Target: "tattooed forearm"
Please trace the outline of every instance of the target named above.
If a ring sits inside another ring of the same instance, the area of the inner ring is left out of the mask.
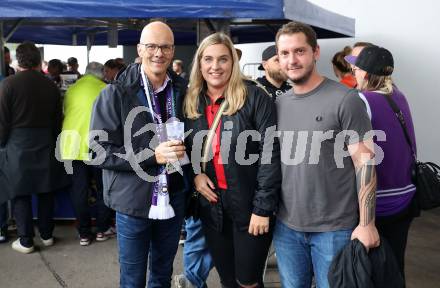
[[[358,196],[359,201],[360,217],[360,225],[365,226],[375,219],[376,201],[376,171],[374,165],[369,165],[366,163],[356,169],[356,176]]]

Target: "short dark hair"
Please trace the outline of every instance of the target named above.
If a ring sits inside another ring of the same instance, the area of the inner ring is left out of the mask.
[[[116,59],[111,59],[105,62],[104,66],[109,68],[112,69],[116,69],[120,70],[125,68],[126,67],[125,63],[124,63],[122,58],[114,58]]]
[[[120,58],[115,58],[114,60],[118,68],[118,69],[122,69],[126,67],[127,66],[124,61],[124,59]]]
[[[279,37],[282,35],[287,34],[289,35],[298,33],[302,33],[306,36],[306,40],[308,44],[312,47],[313,51],[315,51],[318,45],[317,42],[317,37],[316,33],[311,26],[308,25],[300,22],[290,22],[288,23],[283,25],[278,31],[276,35],[276,43],[278,43]]]
[[[34,68],[41,64],[41,55],[39,50],[35,45],[33,42],[24,42],[18,46],[16,50],[16,58],[18,62],[18,65],[23,68],[28,69]]]
[[[105,62],[104,66],[109,68],[111,69],[115,69],[117,68],[117,64],[115,60],[113,59],[109,59],[109,60]]]
[[[4,52],[5,54],[10,53],[10,51],[8,47],[4,46]]]
[[[77,58],[73,57],[71,57],[67,59],[67,63],[70,67],[71,66],[78,64],[78,62]]]
[[[62,64],[61,60],[57,59],[51,59],[48,63],[48,69],[50,68],[52,68],[50,69],[55,68],[61,73],[62,73],[64,68],[63,66],[63,62]]]

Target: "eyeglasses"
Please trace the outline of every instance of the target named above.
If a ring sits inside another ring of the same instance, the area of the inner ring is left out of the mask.
[[[160,45],[149,43],[143,44],[145,43],[139,43],[140,45],[144,45],[146,49],[146,51],[150,54],[154,54],[160,49],[163,54],[171,54],[174,48],[174,45],[164,44],[166,45]]]

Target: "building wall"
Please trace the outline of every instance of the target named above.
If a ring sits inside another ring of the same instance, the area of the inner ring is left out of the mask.
[[[440,164],[440,154],[438,150],[440,146],[440,88],[439,73],[435,70],[440,64],[439,56],[440,39],[439,35],[440,19],[438,12],[440,8],[440,2],[429,0],[412,1],[408,0],[392,1],[375,0],[363,1],[341,0],[310,0],[316,4],[327,9],[356,19],[356,38],[324,39],[318,41],[321,48],[321,57],[317,64],[320,73],[330,78],[335,79],[330,60],[334,54],[346,45],[351,45],[358,41],[368,41],[387,48],[393,53],[395,61],[394,81],[407,97],[411,108],[416,132],[419,158],[424,161],[429,160]],[[250,44],[236,45],[244,51],[241,65],[261,61],[261,53],[270,43]]]
[[[316,4],[333,11],[356,18],[356,38],[351,40],[326,40],[320,41],[322,56],[319,65],[320,71],[329,74],[332,66],[327,65],[335,52],[346,44],[358,41],[368,41],[387,48],[393,53],[395,64],[395,70],[393,74],[394,81],[407,97],[410,105],[415,126],[418,148],[418,153],[421,160],[429,160],[440,164],[440,154],[438,150],[440,146],[440,121],[439,117],[440,101],[440,86],[439,75],[436,69],[440,64],[439,56],[440,39],[438,35],[440,2],[429,0],[412,1],[408,0],[394,1],[382,1],[378,0],[360,1],[336,0],[331,1],[313,0]]]

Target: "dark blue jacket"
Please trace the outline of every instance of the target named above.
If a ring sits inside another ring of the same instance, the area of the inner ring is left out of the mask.
[[[140,102],[139,93],[144,93],[141,84],[140,64],[131,64],[116,81],[105,88],[95,102],[91,122],[90,130],[104,130],[108,135],[108,139],[97,138],[90,142],[90,148],[97,153],[97,159],[103,157],[98,166],[103,169],[103,180],[104,200],[107,206],[119,212],[133,216],[147,218],[151,202],[153,182],[142,179],[139,175],[146,173],[151,176],[156,175],[158,166],[154,154],[154,149],[159,144],[153,128],[145,132],[139,132],[142,128],[149,127],[148,124],[152,124],[150,113],[145,110],[145,106]],[[169,71],[174,93],[176,97],[177,117],[183,120],[181,108],[186,91],[186,82],[174,73]],[[123,157],[128,154],[146,155],[143,161],[135,161],[140,165],[133,165]],[[140,108],[144,110],[135,117],[131,129],[125,126],[129,114]],[[170,194],[188,187],[169,187]],[[131,146],[133,153],[129,153]]]

